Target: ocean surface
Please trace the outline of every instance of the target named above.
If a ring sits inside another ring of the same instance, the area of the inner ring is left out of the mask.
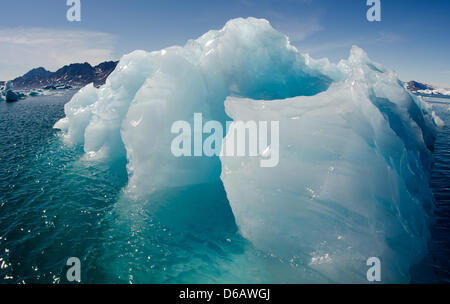
[[[434,158],[434,165],[431,178],[431,184],[434,194],[436,202],[436,210],[434,218],[435,222],[431,229],[430,256],[429,267],[436,275],[435,280],[441,283],[450,283],[450,99],[448,98],[424,98],[428,103],[432,105],[438,116],[444,121],[445,125],[443,129],[439,131],[435,145]]]
[[[294,260],[286,261],[258,251],[240,236],[221,183],[195,186],[157,193],[151,198],[152,204],[125,196],[122,190],[127,183],[126,160],[122,159],[107,165],[84,160],[82,148],[63,145],[60,133],[52,128],[55,122],[64,116],[64,104],[69,101],[75,91],[66,91],[57,95],[36,97],[13,103],[0,102],[0,283],[66,283],[67,261],[69,257],[78,257],[82,263],[81,283],[300,283],[305,281],[298,269],[309,270]],[[430,254],[412,275],[414,282],[450,282],[450,126],[450,99],[426,98],[436,112],[447,125],[439,133],[434,154],[435,162],[431,183],[436,197],[435,221],[431,229]],[[181,208],[178,197],[182,197],[191,208]],[[305,273],[305,277],[311,277],[311,273]],[[168,222],[173,224],[169,227],[164,224]]]

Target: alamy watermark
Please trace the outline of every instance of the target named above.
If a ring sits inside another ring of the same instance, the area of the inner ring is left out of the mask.
[[[194,123],[192,128],[190,123],[186,121],[177,121],[172,124],[171,132],[178,135],[172,140],[171,149],[172,154],[176,157],[200,157],[204,156],[209,157],[219,156],[234,157],[260,157],[260,166],[266,168],[276,167],[279,162],[279,121],[249,121],[245,122],[241,121],[230,121],[226,123],[227,134],[225,138],[222,124],[218,121],[207,121],[204,125],[203,120],[202,113],[194,113]],[[203,134],[210,134],[204,141]],[[269,123],[270,125],[270,137],[269,134]]]
[[[69,22],[75,22],[73,21],[81,22],[81,0],[66,0],[66,3],[69,8],[67,12],[66,17]],[[369,22],[375,22],[373,21],[381,22],[381,0],[367,0],[366,5],[370,7],[367,12],[366,17]]]
[[[73,22],[75,21],[80,22],[81,20],[81,1],[79,0],[67,0],[66,3],[69,8],[67,12],[66,17],[69,22]]]
[[[370,267],[367,272],[367,280],[370,282],[381,282],[381,262],[379,258],[375,257],[370,257],[367,261],[366,265]]]
[[[67,260],[66,266],[70,266],[66,274],[66,277],[69,282],[81,282],[81,262],[79,258],[75,257],[72,257]]]
[[[374,22],[375,21],[380,22],[381,20],[381,0],[367,0],[367,6],[371,6],[367,12],[366,16],[368,21],[370,22]]]

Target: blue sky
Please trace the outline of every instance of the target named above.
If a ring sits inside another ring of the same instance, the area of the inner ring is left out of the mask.
[[[292,43],[302,52],[309,52],[313,58],[327,57],[334,62],[347,57],[351,46],[355,44],[365,49],[371,58],[387,67],[396,70],[402,80],[418,80],[450,87],[450,0],[381,0],[382,10],[382,22],[367,22],[366,15],[368,7],[365,0],[231,0],[225,1],[175,0],[81,0],[81,22],[70,23],[66,19],[66,0],[0,0],[3,15],[0,19],[0,80],[10,79],[40,65],[54,71],[64,64],[87,61],[94,64],[105,60],[118,59],[123,55],[137,49],[156,50],[173,45],[183,45],[189,39],[198,37],[210,29],[219,29],[231,18],[252,16],[268,19],[275,28],[290,36]]]

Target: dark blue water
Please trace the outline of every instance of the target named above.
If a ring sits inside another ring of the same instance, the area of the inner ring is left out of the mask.
[[[0,102],[0,265],[0,281],[5,282],[38,282],[47,283],[59,281],[68,255],[83,257],[96,255],[97,248],[92,244],[94,240],[100,241],[103,237],[99,224],[105,216],[121,188],[126,181],[126,172],[110,170],[98,166],[90,168],[76,161],[82,153],[79,148],[68,148],[60,144],[59,139],[52,126],[63,114],[63,106],[70,98],[73,92],[60,96],[42,96],[15,103]]]
[[[64,105],[74,92],[70,91],[58,96],[41,96],[14,103],[0,102],[0,283],[66,283],[66,262],[69,257],[79,257],[82,263],[82,283],[222,283],[303,282],[304,278],[291,269],[303,265],[295,265],[257,251],[239,236],[234,219],[221,183],[194,186],[156,193],[150,199],[152,204],[129,198],[122,190],[127,183],[126,163],[123,159],[108,165],[84,161],[82,148],[63,145],[59,133],[52,128],[55,122],[64,116]],[[436,145],[435,160],[432,182],[437,201],[436,222],[432,229],[432,239],[430,243],[430,255],[424,265],[434,275],[433,282],[449,282],[450,228],[450,113],[448,100],[432,99],[434,109],[449,126],[440,131]],[[194,201],[189,209],[178,206],[184,201]]]
[[[437,275],[437,281],[440,282],[450,283],[450,99],[436,98],[426,98],[438,115],[446,124],[444,128],[440,130],[436,141],[434,155],[435,159],[434,166],[432,173],[431,182],[436,201],[435,223],[432,228],[432,240],[430,245],[431,259],[429,265]]]

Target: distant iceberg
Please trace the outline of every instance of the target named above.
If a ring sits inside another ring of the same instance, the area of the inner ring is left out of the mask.
[[[142,197],[161,189],[222,180],[240,232],[257,248],[293,263],[302,263],[328,282],[366,282],[367,258],[380,257],[382,264],[382,282],[409,282],[409,268],[419,262],[427,252],[428,219],[433,210],[433,197],[428,184],[436,126],[435,120],[422,100],[412,95],[394,73],[371,61],[360,47],[353,47],[349,59],[333,64],[326,59],[314,60],[291,46],[287,37],[273,29],[267,20],[250,18],[230,20],[221,30],[210,31],[196,40],[191,40],[183,47],[172,47],[156,52],[136,51],[123,57],[114,71],[100,88],[89,85],[80,90],[65,107],[65,116],[54,127],[62,130],[67,144],[82,144],[87,158],[106,161],[126,156],[129,180],[126,192]],[[258,157],[175,158],[170,151],[172,122],[179,120],[192,122],[194,113],[202,113],[205,120],[271,120],[280,121],[280,162],[276,168],[259,168]]]

